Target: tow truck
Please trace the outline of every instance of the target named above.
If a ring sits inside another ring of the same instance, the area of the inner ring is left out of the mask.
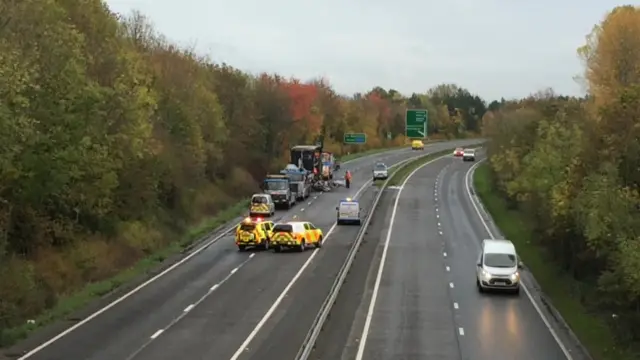
[[[312,180],[313,188],[318,191],[330,191],[332,187],[337,186],[333,180],[336,167],[336,160],[334,156],[331,152],[323,151],[323,145],[320,143],[316,145],[299,145],[293,146],[290,150],[290,163],[306,170],[312,174]]]
[[[296,200],[303,200],[309,197],[311,189],[311,185],[310,180],[308,176],[308,171],[302,168],[296,168],[294,164],[290,164],[283,170],[281,170],[281,173],[289,178],[291,191],[295,194]]]

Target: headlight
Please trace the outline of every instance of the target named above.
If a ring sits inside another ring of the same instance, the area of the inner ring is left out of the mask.
[[[519,272],[516,272],[512,274],[511,277],[510,276],[512,282],[517,282],[519,279]]]
[[[491,279],[491,274],[487,272],[487,271],[483,269],[482,272],[482,276],[486,279]]]

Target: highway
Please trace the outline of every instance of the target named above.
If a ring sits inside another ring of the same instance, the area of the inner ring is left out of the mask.
[[[497,232],[484,222],[472,202],[467,183],[472,181],[469,172],[474,164],[449,156],[422,167],[411,176],[401,190],[386,190],[364,242],[320,336],[317,340],[312,359],[326,359],[385,360],[389,359],[540,360],[580,359],[577,344],[568,345],[569,334],[563,334],[560,325],[547,314],[531,287],[517,295],[496,293],[480,294],[475,285],[475,269],[482,239],[496,237]],[[524,282],[531,274],[523,274]]]
[[[312,195],[306,202],[298,204],[289,211],[278,211],[275,220],[310,220],[325,232],[325,247],[304,253],[238,252],[231,236],[223,236],[219,240],[209,239],[204,246],[195,248],[189,259],[147,284],[126,295],[117,302],[83,320],[70,330],[32,349],[23,349],[27,354],[17,359],[65,360],[164,359],[293,359],[314,317],[347,253],[349,246],[358,231],[358,227],[334,227],[335,207],[340,198],[360,195],[365,208],[372,200],[378,188],[365,184],[371,177],[372,165],[378,160],[390,165],[419,154],[409,148],[365,157],[344,164],[342,168],[352,170],[354,186],[350,189],[341,188],[328,193]],[[427,145],[426,153],[477,142],[476,139]]]

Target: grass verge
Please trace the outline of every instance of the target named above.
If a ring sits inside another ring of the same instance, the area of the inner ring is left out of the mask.
[[[404,166],[400,167],[401,168],[396,167],[391,170],[389,174],[390,178],[388,186],[397,186],[401,185],[410,173],[419,167],[428,162],[444,155],[451,154],[455,147],[430,154],[409,162]],[[376,181],[375,185],[379,187],[383,185],[385,181]],[[472,145],[468,145],[468,147],[476,147],[480,145],[474,144]]]
[[[393,147],[377,149],[368,150],[363,152],[354,153],[346,155],[340,157],[340,161],[343,162],[350,161],[360,157],[371,155],[388,151],[397,150],[405,148],[409,148],[411,146],[409,143],[402,145]],[[436,139],[432,140],[426,141],[424,143],[425,145],[432,144],[438,142],[446,141],[446,139]]]
[[[165,260],[171,256],[179,253],[212,231],[239,216],[247,210],[248,200],[244,200],[221,212],[217,216],[205,220],[187,231],[181,239],[147,257],[143,258],[133,266],[122,271],[112,278],[86,285],[83,289],[75,293],[60,298],[54,307],[37,317],[33,323],[29,322],[18,327],[0,330],[1,347],[10,346],[25,338],[31,333],[38,329],[68,316],[74,312],[86,306],[98,298],[108,294],[123,285],[129,283],[138,277],[155,269]]]
[[[407,145],[403,145],[401,146],[393,147],[377,149],[374,149],[361,152],[353,153],[339,157],[340,162],[342,163],[356,159],[361,157],[389,151],[401,149],[407,147]]]
[[[473,180],[476,192],[487,210],[506,238],[513,241],[528,270],[532,273],[544,292],[582,343],[588,350],[593,358],[599,360],[630,360],[636,358],[617,347],[612,333],[604,321],[589,313],[579,300],[573,298],[567,289],[572,287],[577,282],[567,275],[549,259],[541,248],[537,247],[532,237],[532,227],[526,217],[517,210],[510,210],[501,194],[496,191],[489,166],[485,162],[476,169]]]
[[[189,229],[182,238],[166,247],[139,261],[133,266],[122,271],[112,278],[98,282],[87,284],[82,290],[60,298],[54,307],[48,310],[30,322],[17,327],[6,329],[0,329],[0,348],[6,348],[27,337],[35,331],[56,321],[61,320],[73,313],[85,307],[95,300],[116,290],[123,285],[130,283],[137,278],[158,268],[161,263],[168,258],[179,253],[192,245],[212,231],[246,212],[249,200],[245,199],[233,206]],[[377,149],[351,154],[342,158],[343,163],[361,157],[400,148],[393,148]]]

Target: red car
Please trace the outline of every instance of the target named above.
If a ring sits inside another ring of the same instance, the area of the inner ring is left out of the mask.
[[[462,148],[456,148],[454,151],[453,155],[456,157],[462,157],[464,152],[464,149]]]

